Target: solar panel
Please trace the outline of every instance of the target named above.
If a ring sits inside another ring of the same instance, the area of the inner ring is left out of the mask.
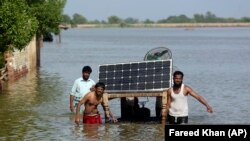
[[[162,91],[162,90],[170,87],[171,85],[172,59],[168,59],[170,60],[158,60],[150,61],[136,62],[126,63],[110,64],[100,65],[99,68],[99,82],[101,82],[105,83],[107,92],[135,92],[158,91]]]

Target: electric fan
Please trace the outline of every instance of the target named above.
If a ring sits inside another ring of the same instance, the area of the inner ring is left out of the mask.
[[[155,60],[165,60],[172,59],[172,55],[171,50],[165,47],[157,47],[155,48],[154,48],[148,51],[144,58],[144,61]]]

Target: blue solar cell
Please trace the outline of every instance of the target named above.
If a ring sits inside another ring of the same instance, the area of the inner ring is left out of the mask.
[[[145,83],[139,83],[138,86],[138,90],[145,90],[145,87],[146,89]]]
[[[137,83],[131,83],[130,86],[130,90],[137,90],[137,86],[138,88]]]
[[[162,81],[162,75],[155,75],[154,78],[154,82],[158,82]]]
[[[108,85],[107,83],[106,89],[109,90],[113,90],[114,89],[113,85]]]
[[[146,89],[150,89],[148,90],[153,89],[153,85],[155,84],[152,83],[146,83]]]
[[[155,74],[154,69],[151,68],[146,70],[146,75],[151,75]]]
[[[152,83],[154,80],[154,76],[152,75],[150,76],[145,77],[145,81],[148,83]]]
[[[123,64],[123,70],[130,70],[130,64]]]
[[[115,78],[114,80],[114,84],[122,84],[122,79],[120,78]]]
[[[103,72],[102,72],[100,73],[99,74],[99,79],[102,79],[105,78],[103,79],[107,78],[107,73]]]
[[[122,90],[130,90],[129,87],[130,89],[129,84],[123,84],[122,86]]]
[[[115,85],[114,88],[115,90],[119,91],[123,90],[122,89],[121,85]]]
[[[146,67],[146,63],[144,61],[143,63],[139,63],[139,69],[145,69]]]
[[[106,85],[113,85],[114,83],[114,79],[107,79]]]
[[[107,71],[110,72],[115,70],[115,65],[110,65],[107,67]]]
[[[115,78],[121,78],[122,76],[122,71],[115,71]]]
[[[131,81],[129,77],[125,77],[122,79],[122,83],[125,84],[131,83]]]
[[[112,71],[113,72],[108,72],[107,74],[107,78],[111,78],[112,79],[115,75],[116,74]]]
[[[162,83],[160,82],[155,82],[154,85],[154,89],[158,89],[162,88]]]
[[[116,65],[115,66],[115,70],[118,71],[123,69],[123,65],[122,64],[118,64]]]
[[[144,76],[140,77],[138,77],[138,82],[141,83],[145,83],[146,79],[146,77]]]
[[[131,70],[130,75],[132,77],[137,77],[139,72],[138,70]]]
[[[108,66],[100,66],[99,69],[100,72],[105,72],[107,67]]]
[[[139,63],[132,63],[131,66],[131,70],[138,70],[139,68]]]
[[[146,70],[144,69],[140,69],[139,72],[139,76],[143,76],[143,78],[146,74]]]
[[[161,67],[159,68],[155,68],[154,73],[156,75],[162,74],[163,73],[163,69]]]
[[[122,72],[122,77],[129,77],[130,75],[130,71],[128,70],[126,70]]]
[[[146,68],[149,69],[153,69],[155,65],[155,63],[153,62],[149,62],[146,64]]]
[[[157,61],[159,62],[155,62],[155,68],[161,68],[163,63],[162,61]]]
[[[166,81],[162,83],[162,87],[165,88],[169,88],[170,86],[169,82]]]

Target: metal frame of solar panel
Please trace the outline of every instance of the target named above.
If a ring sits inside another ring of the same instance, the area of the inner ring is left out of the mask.
[[[110,64],[100,65],[99,68],[99,82],[104,82],[106,86],[106,91],[109,92],[155,92],[162,91],[165,89],[170,87],[172,78],[171,76],[172,70],[172,59],[168,59],[170,60],[156,60],[152,61],[134,62],[128,63]]]

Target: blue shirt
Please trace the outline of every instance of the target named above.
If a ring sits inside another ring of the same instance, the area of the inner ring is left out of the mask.
[[[79,100],[85,96],[86,94],[90,92],[90,88],[94,85],[95,85],[95,83],[92,79],[88,79],[86,82],[81,76],[80,78],[76,79],[72,88],[70,94],[71,95],[75,97],[75,101],[76,99]]]

